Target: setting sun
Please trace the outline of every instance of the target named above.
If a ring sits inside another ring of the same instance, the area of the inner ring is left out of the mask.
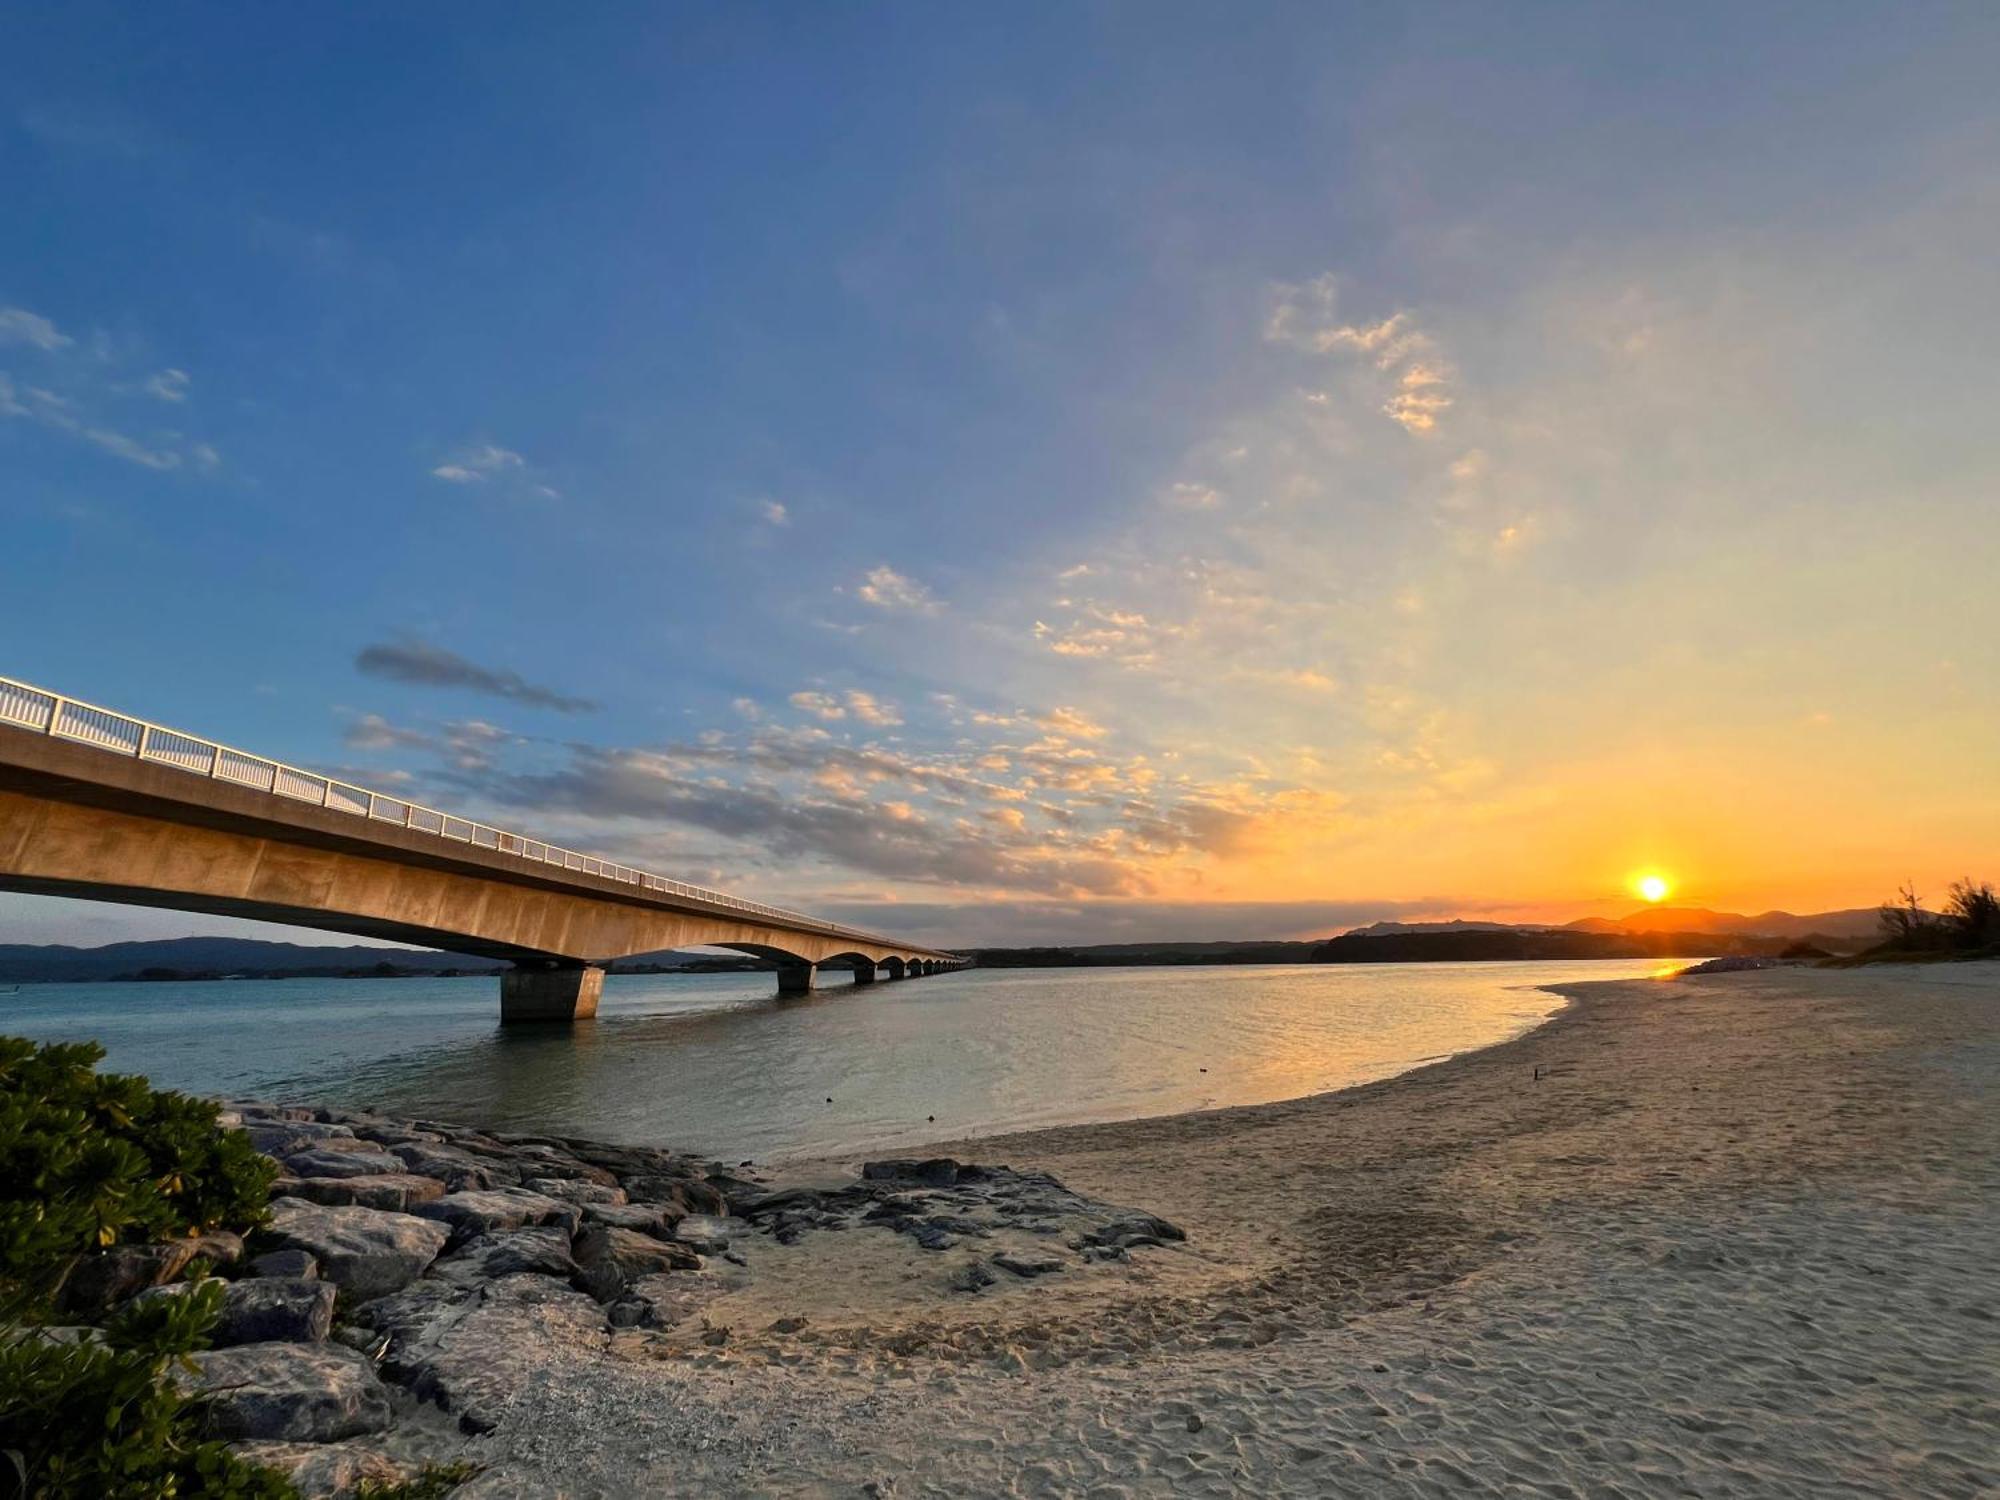
[[[1657,903],[1663,900],[1668,894],[1671,888],[1669,883],[1663,876],[1656,874],[1648,874],[1638,878],[1634,883],[1635,890],[1648,902]]]

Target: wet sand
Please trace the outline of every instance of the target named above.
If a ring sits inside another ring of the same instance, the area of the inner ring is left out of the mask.
[[[550,1342],[495,1433],[467,1450],[581,1496],[650,1494],[1143,1495],[1153,1494],[1975,1496],[2000,1489],[2000,963],[1838,971],[1790,970],[1576,986],[1569,1009],[1525,1038],[1362,1088],[1288,1103],[939,1145],[937,1153],[1049,1170],[1081,1193],[1163,1215],[1187,1229],[1188,1243],[967,1295],[944,1285],[954,1259],[877,1229],[747,1241],[749,1274],[679,1329]],[[854,1162],[796,1168],[789,1182],[851,1174]]]

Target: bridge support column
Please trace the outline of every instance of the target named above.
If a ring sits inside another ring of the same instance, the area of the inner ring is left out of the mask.
[[[501,977],[501,1017],[503,1024],[565,1022],[593,1018],[597,1012],[604,979],[604,969],[588,966],[535,968],[517,967],[504,971]]]
[[[859,985],[869,985],[877,982],[878,970],[874,965],[868,965],[854,969],[854,984]]]
[[[807,995],[813,992],[816,970],[812,965],[783,965],[777,970],[778,992],[780,997],[787,996]]]

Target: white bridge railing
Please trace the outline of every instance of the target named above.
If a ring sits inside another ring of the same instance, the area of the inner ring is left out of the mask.
[[[692,900],[827,935],[853,938],[888,947],[909,946],[891,939],[834,924],[803,914],[691,885],[432,809],[410,800],[333,779],[0,676],[0,721],[58,738],[377,822],[417,831],[530,861],[639,887],[650,892]]]

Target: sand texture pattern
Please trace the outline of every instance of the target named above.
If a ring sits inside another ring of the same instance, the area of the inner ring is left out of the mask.
[[[940,1153],[1051,1172],[1077,1193],[1154,1212],[1187,1229],[1188,1242],[968,1292],[948,1286],[949,1258],[870,1227],[743,1244],[751,1274],[721,1288],[681,1326],[547,1346],[473,1452],[570,1494],[1101,1495],[1981,1496],[2000,1486],[2000,964],[1842,971],[1792,970],[1578,987],[1572,1007],[1526,1038],[1353,1091],[1267,1106],[945,1145]]]

